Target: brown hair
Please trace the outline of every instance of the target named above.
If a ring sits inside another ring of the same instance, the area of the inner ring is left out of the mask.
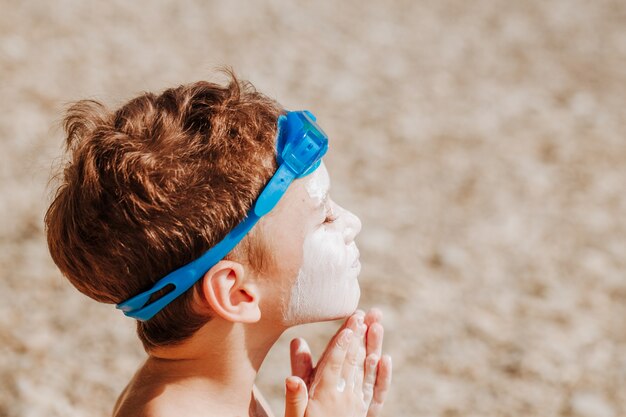
[[[48,244],[53,260],[62,272],[79,291],[100,302],[118,303],[146,290],[168,273],[193,260],[218,242],[243,219],[262,188],[276,169],[274,142],[277,118],[283,110],[276,102],[257,92],[250,83],[239,81],[229,72],[231,80],[226,86],[203,81],[166,90],[160,95],[145,93],[112,112],[96,101],[88,100],[79,101],[70,107],[64,120],[68,160],[61,175],[61,183],[45,217]],[[194,312],[190,305],[195,287],[175,300],[150,320],[138,323],[138,334],[146,349],[180,342],[198,330],[209,318]],[[253,270],[261,270],[270,262],[259,237],[251,232],[229,256],[244,259]]]

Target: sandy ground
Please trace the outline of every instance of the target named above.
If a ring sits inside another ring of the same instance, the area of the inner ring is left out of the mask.
[[[312,109],[333,140],[327,160],[335,199],[361,216],[364,226],[358,241],[362,252],[362,307],[378,305],[386,312],[386,348],[394,358],[395,379],[385,416],[626,416],[626,3],[618,0],[478,1],[299,2],[119,1],[1,1],[0,6],[0,279],[0,416],[105,416],[143,356],[132,322],[121,317],[112,307],[90,302],[64,281],[49,258],[42,229],[42,217],[50,197],[50,170],[60,163],[62,132],[58,125],[66,103],[85,97],[97,98],[114,106],[138,93],[211,77],[213,67],[226,64],[287,107]],[[329,323],[294,329],[273,349],[259,379],[278,415],[282,415],[282,380],[288,374],[287,341],[295,334],[306,335],[318,352],[337,324]]]

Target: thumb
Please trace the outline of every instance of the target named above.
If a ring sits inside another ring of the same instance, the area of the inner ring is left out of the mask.
[[[304,417],[308,401],[308,395],[306,386],[301,378],[293,376],[287,378],[285,382],[286,388],[285,411],[285,417]]]
[[[306,341],[301,338],[296,338],[291,341],[290,346],[290,356],[292,375],[299,377],[308,385],[312,378],[313,374],[312,355],[309,347]]]

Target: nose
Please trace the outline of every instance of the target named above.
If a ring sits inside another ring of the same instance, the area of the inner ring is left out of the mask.
[[[356,215],[346,209],[344,216],[345,222],[344,235],[343,233],[345,243],[349,244],[353,242],[358,234],[361,230],[362,225],[360,219]]]

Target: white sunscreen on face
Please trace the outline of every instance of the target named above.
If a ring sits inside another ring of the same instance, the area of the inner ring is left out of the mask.
[[[345,231],[338,227],[326,227],[326,225],[317,225],[315,229],[306,236],[303,245],[303,261],[296,280],[292,288],[290,300],[285,316],[286,320],[291,323],[301,323],[325,320],[341,317],[351,313],[357,306],[360,293],[356,274],[351,264],[356,260],[357,249],[354,243],[347,247],[345,240]],[[313,201],[317,204],[322,201],[329,188],[329,179],[326,170],[318,169],[311,177],[306,185],[307,192]]]
[[[328,232],[322,227],[306,237],[303,248],[303,263],[291,292],[291,298],[287,316],[287,320],[296,322],[321,320],[350,313],[358,299],[358,285],[356,278],[348,275],[349,268],[345,244],[341,235],[336,232]]]
[[[318,168],[315,172],[311,174],[306,184],[306,189],[309,195],[315,204],[320,204],[323,200],[328,192],[330,186],[330,182],[329,177],[326,171]]]

